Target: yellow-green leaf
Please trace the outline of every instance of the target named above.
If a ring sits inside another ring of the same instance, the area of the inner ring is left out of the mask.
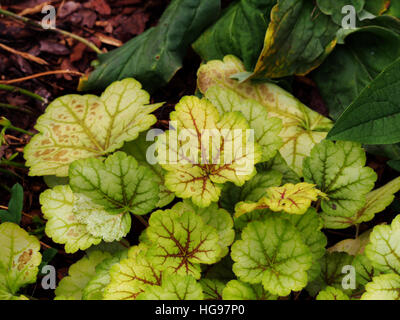
[[[40,202],[42,206],[42,211],[46,220],[47,218],[45,233],[55,242],[61,244],[65,244],[65,251],[68,253],[73,253],[79,250],[84,250],[93,245],[101,243],[101,237],[95,237],[88,231],[85,224],[79,221],[77,216],[73,212],[75,197],[69,185],[63,185],[47,190],[40,195]]]
[[[186,96],[181,99],[170,116],[172,129],[157,138],[158,159],[160,164],[167,172],[165,179],[166,186],[178,196],[182,198],[190,198],[198,207],[205,207],[218,200],[221,192],[221,184],[230,181],[238,185],[242,185],[256,173],[255,164],[259,162],[261,157],[261,148],[255,141],[245,117],[239,112],[229,112],[220,116],[217,109],[207,100],[191,96]]]
[[[23,296],[19,297],[16,294],[20,288],[28,284],[35,282],[38,271],[38,267],[41,261],[40,246],[38,239],[34,236],[30,236],[27,232],[14,223],[8,222],[0,224],[0,299],[23,299]]]
[[[283,127],[279,135],[283,140],[283,145],[280,149],[281,154],[288,164],[297,174],[301,175],[303,159],[309,155],[313,146],[323,140],[332,126],[332,122],[327,118],[310,109],[289,93],[274,84],[265,82],[250,82],[252,81],[239,82],[231,78],[231,76],[245,71],[243,64],[238,58],[230,55],[225,57],[223,61],[215,60],[209,62],[198,69],[198,86],[203,95],[213,86],[217,86],[235,91],[240,97],[257,101],[267,109],[269,118],[281,118]]]
[[[235,210],[235,217],[239,217],[244,214],[255,210],[264,209],[269,209],[276,212],[283,211],[292,214],[304,214],[311,205],[312,202],[318,200],[318,197],[325,197],[325,194],[320,191],[321,190],[316,189],[314,184],[304,183],[293,184],[289,183],[281,187],[271,187],[266,190],[266,196],[262,198],[256,203],[241,202],[236,205]]]
[[[106,259],[111,257],[110,253],[98,251],[94,251],[89,253],[89,254],[70,266],[68,273],[68,276],[64,277],[60,282],[55,292],[57,298],[64,300],[81,300],[84,289],[89,282],[96,274],[96,266]]]
[[[92,95],[67,95],[54,100],[47,108],[45,114],[38,118],[35,128],[39,133],[35,135],[25,149],[24,154],[26,164],[30,169],[30,175],[48,175],[67,176],[69,164],[78,159],[102,156],[121,147],[124,142],[136,139],[141,131],[145,131],[156,122],[156,117],[150,114],[162,104],[149,105],[150,98],[148,93],[141,89],[141,84],[133,79],[125,79],[115,82],[108,87],[100,97]]]

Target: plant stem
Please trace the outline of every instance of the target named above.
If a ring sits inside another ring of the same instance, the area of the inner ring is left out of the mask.
[[[147,221],[141,216],[137,215],[134,216],[146,227],[150,226],[149,225]]]
[[[356,226],[356,230],[355,239],[357,239],[359,235],[359,230],[360,224],[357,224]]]
[[[98,54],[102,54],[102,51],[91,42],[75,34],[56,28],[52,29],[48,29],[69,37],[74,39],[86,45]],[[15,19],[38,28],[43,29],[41,24],[38,22],[30,19],[26,17],[20,16],[12,12],[0,8],[0,14],[11,17]]]
[[[15,173],[10,170],[8,170],[0,168],[0,173],[2,173],[14,176],[20,179],[22,179],[22,177]],[[10,192],[10,188],[9,188],[4,185],[0,184],[0,186],[1,186]]]
[[[25,108],[12,105],[3,103],[0,102],[0,107],[2,108],[6,108],[16,110],[27,113],[31,114],[34,113],[30,110],[26,109]]]
[[[73,74],[81,76],[83,76],[84,75],[80,72],[71,70],[55,70],[53,71],[48,71],[31,75],[24,77],[15,79],[7,80],[0,80],[0,84],[8,84],[25,81],[27,80],[34,79],[44,76],[52,75],[57,74]]]
[[[9,85],[1,84],[0,85],[0,90],[10,91],[13,92],[17,92],[24,95],[28,96],[37,100],[41,102],[46,103],[48,102],[47,99],[46,99],[39,95],[25,89]]]
[[[3,159],[4,160],[0,160],[0,165],[10,166],[15,167],[22,168],[26,168],[26,166],[24,164],[16,162]]]
[[[11,125],[6,129],[11,129],[18,132],[26,134],[32,136],[34,136],[34,133],[32,133],[23,129],[22,129],[18,127],[16,127],[12,125]]]

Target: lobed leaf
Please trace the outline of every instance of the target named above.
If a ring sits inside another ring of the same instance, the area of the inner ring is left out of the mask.
[[[110,273],[110,269],[116,264],[127,257],[127,250],[118,252],[116,256],[105,259],[100,263],[96,267],[96,273],[94,277],[90,279],[90,280],[84,288],[82,294],[83,300],[103,300],[104,296],[104,291],[107,286],[110,282],[111,278]]]
[[[5,300],[28,299],[25,297],[16,295],[19,289],[36,281],[39,266],[41,261],[40,246],[38,239],[30,235],[16,224],[9,222],[5,222],[0,225],[0,298]]]
[[[259,146],[252,138],[247,121],[240,112],[228,112],[220,117],[216,108],[207,100],[188,96],[181,99],[170,116],[171,122],[175,130],[169,130],[157,139],[158,158],[161,165],[167,172],[165,179],[166,186],[178,196],[184,198],[191,198],[196,206],[206,207],[219,199],[222,184],[229,181],[241,186],[255,174],[255,164],[260,161],[261,151]]]
[[[316,298],[316,300],[350,300],[350,298],[341,290],[334,287],[328,286],[323,290],[319,292]]]
[[[110,85],[100,97],[92,95],[67,95],[54,100],[47,108],[45,114],[39,117],[35,126],[39,133],[33,137],[24,150],[24,156],[26,160],[26,164],[30,169],[29,175],[56,175],[62,177],[67,176],[69,165],[75,160],[102,156],[114,151],[122,146],[124,142],[136,139],[141,131],[145,131],[156,122],[156,116],[149,114],[158,108],[163,104],[149,105],[150,98],[148,93],[141,89],[141,84],[133,79],[125,79]]]
[[[276,300],[277,296],[271,294],[263,288],[262,284],[250,284],[242,281],[236,280],[230,280],[227,284],[222,293],[224,300]]]
[[[221,116],[228,112],[240,111],[249,123],[250,128],[254,130],[255,140],[262,148],[262,161],[268,161],[276,155],[278,149],[282,147],[283,144],[282,139],[279,135],[282,129],[281,119],[268,117],[267,109],[263,105],[252,99],[245,99],[239,96],[235,91],[218,86],[213,86],[206,91],[204,95],[217,108],[219,113]]]
[[[359,224],[363,222],[367,222],[373,219],[376,213],[380,213],[388,206],[392,203],[395,197],[394,194],[400,190],[400,177],[398,177],[381,187],[368,193],[366,196],[366,201],[363,207],[357,211],[354,215],[350,217],[346,217],[331,215],[323,215],[324,222],[325,228],[336,229],[342,229],[350,227],[350,226]]]
[[[233,244],[231,254],[232,258],[235,262],[233,266],[233,270],[240,280],[254,284],[262,282],[264,289],[275,295],[284,296],[288,295],[292,291],[298,291],[305,287],[307,283],[307,272],[310,268],[312,263],[312,255],[309,248],[304,243],[300,234],[294,226],[287,220],[272,215],[267,217],[262,221],[255,221],[249,223],[242,233],[242,240],[238,240]]]
[[[277,212],[282,211],[292,214],[304,214],[311,205],[312,201],[316,201],[320,197],[325,197],[325,194],[315,188],[315,185],[307,183],[299,183],[295,185],[289,183],[281,187],[271,187],[266,190],[266,196],[261,198],[258,202],[254,203],[246,202],[239,202],[235,208],[235,217],[239,217],[244,214],[248,213],[255,210],[266,209]]]
[[[203,295],[202,288],[200,284],[196,282],[196,279],[189,275],[169,274],[163,278],[162,284],[159,286],[148,286],[143,293],[139,294],[137,298],[139,300],[203,300]]]
[[[283,145],[280,149],[280,153],[286,161],[290,168],[294,170],[298,175],[302,175],[302,163],[304,158],[308,156],[312,147],[326,137],[327,133],[332,126],[332,122],[328,119],[307,107],[289,93],[274,84],[265,82],[250,82],[252,81],[239,82],[231,78],[234,75],[245,71],[244,67],[241,61],[233,56],[226,56],[223,61],[214,60],[200,67],[198,71],[198,87],[203,94],[207,93],[208,89],[216,85],[223,88],[232,90],[245,99],[253,99],[262,105],[268,112],[269,118],[278,118],[282,120],[283,128],[279,135],[283,140]]]
[[[343,271],[343,266],[351,266],[354,258],[355,257],[351,256],[344,252],[334,252],[332,253],[327,253],[320,259],[321,271],[317,278],[310,282],[307,286],[307,291],[313,296],[318,295],[316,294],[322,290],[324,290],[328,287],[333,287],[341,290],[343,289],[342,284],[343,278],[347,275]],[[347,294],[347,290],[344,292]]]
[[[222,293],[226,285],[226,282],[218,279],[214,279],[202,278],[204,279],[200,279],[199,283],[201,284],[203,292],[204,300],[222,300]]]
[[[256,168],[258,172],[266,172],[270,170],[276,171],[282,174],[282,184],[291,183],[296,184],[300,182],[300,178],[288,165],[285,160],[278,151],[276,156],[272,159],[266,162],[260,163],[256,165]]]
[[[373,281],[366,285],[366,292],[362,295],[361,300],[400,300],[400,276],[396,274],[385,274],[373,278]]]
[[[399,245],[400,241],[400,216],[397,216],[392,222],[391,226],[385,225],[381,225],[375,226],[370,236],[370,242],[365,249],[365,254],[371,262],[374,268],[385,273],[395,273],[400,274],[400,249]]]
[[[218,206],[216,203],[212,203],[209,207],[205,208],[201,208],[196,206],[189,200],[184,200],[184,201],[175,205],[172,210],[180,212],[189,211],[195,212],[197,216],[201,217],[205,225],[213,227],[218,233],[219,245],[221,249],[220,256],[221,258],[227,255],[229,251],[229,247],[233,242],[235,237],[235,233],[233,229],[233,220],[230,214],[226,210],[218,208]]]
[[[303,165],[303,169],[304,177],[306,182],[316,184],[317,188],[326,194],[327,198],[321,201],[321,207],[325,215],[348,217],[353,215],[365,205],[366,195],[373,187],[377,176],[373,169],[365,166],[366,158],[365,153],[359,144],[350,142],[340,142],[335,143],[325,140],[318,144],[312,149],[310,157],[306,158]]]
[[[55,291],[56,298],[64,300],[82,300],[83,291],[89,282],[96,274],[96,266],[100,264],[102,261],[111,257],[110,253],[98,251],[93,251],[86,256],[81,259],[77,262],[71,265],[68,271],[68,276],[64,277],[59,283]]]
[[[84,250],[93,245],[101,243],[101,238],[95,237],[89,233],[85,224],[81,223],[73,212],[75,197],[71,189],[68,185],[61,185],[43,192],[40,196],[41,207],[44,217],[47,221],[45,231],[47,235],[55,242],[61,244],[65,244],[65,251],[68,253],[73,253],[79,250]]]
[[[372,282],[374,277],[379,275],[381,273],[375,269],[372,265],[371,261],[367,258],[365,254],[359,254],[354,258],[352,266],[353,265],[354,266],[356,273],[356,278],[357,284],[358,284],[363,287],[367,284],[367,283]]]
[[[73,163],[70,167],[69,175],[70,179],[70,185],[73,191],[87,196],[93,202],[103,207],[111,213],[120,214],[130,212],[137,215],[144,215],[154,209],[158,201],[158,185],[154,173],[149,169],[139,165],[133,157],[129,156],[122,152],[117,152],[107,157],[104,162],[99,159],[92,158],[79,160]]]
[[[110,268],[110,281],[104,290],[103,294],[105,300],[132,300],[136,299],[138,295],[144,291],[145,286],[152,285],[156,286],[161,284],[162,273],[159,269],[159,266],[153,260],[149,258],[148,248],[145,244],[141,244],[138,246],[131,247],[128,252],[128,257]]]
[[[153,245],[150,251],[151,258],[153,262],[167,272],[182,275],[190,275],[197,279],[200,279],[200,263],[205,264],[214,264],[221,256],[220,240],[216,229],[204,223],[203,219],[193,211],[170,209],[172,210],[160,211],[153,212],[149,220],[149,226],[146,231],[146,235]]]
[[[153,180],[157,182],[159,186],[159,200],[156,207],[163,207],[169,204],[175,197],[174,193],[167,189],[165,185],[165,181],[164,176],[165,172],[162,168],[158,163],[150,164],[148,160],[148,154],[154,146],[154,140],[147,140],[147,138],[152,139],[151,135],[149,135],[150,131],[148,131],[147,134],[141,133],[136,140],[125,143],[121,151],[122,151],[135,158],[141,166],[147,167],[155,173],[155,176],[153,176]]]
[[[243,201],[247,202],[250,201],[256,202],[261,198],[266,195],[266,190],[270,187],[276,187],[281,185],[282,175],[280,172],[272,170],[263,172],[259,172],[250,180],[246,182],[243,186],[239,187],[229,182],[225,184],[222,190],[220,201],[220,205],[231,213],[235,213],[235,206],[238,202]]]

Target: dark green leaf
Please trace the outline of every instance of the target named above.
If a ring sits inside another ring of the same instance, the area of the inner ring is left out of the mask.
[[[42,268],[50,263],[58,252],[56,249],[52,248],[49,248],[45,250],[44,251],[42,254],[42,261],[39,267],[39,272],[41,272]]]
[[[278,0],[278,4],[271,10],[271,20],[265,38],[263,50],[256,65],[254,77],[278,78],[295,74],[305,74],[318,67],[334,48],[336,44],[336,33],[340,27],[331,20],[330,16],[325,15],[315,6],[314,1],[304,0]]]
[[[388,12],[386,13],[395,17],[400,18],[400,1],[393,0],[390,2],[390,6]]]
[[[392,168],[395,169],[395,170],[400,172],[400,160],[398,159],[396,160],[391,160],[386,163]]]
[[[375,25],[368,25],[359,28],[345,38],[345,45],[339,45],[323,64],[312,75],[320,90],[332,118],[337,119],[343,112],[360,93],[382,70],[393,62],[400,54],[400,37],[396,30],[400,27],[400,21],[391,17],[379,17],[368,23]]]
[[[328,138],[332,140],[347,140],[370,144],[388,144],[400,142],[400,58],[382,72],[369,86],[362,91],[360,95],[346,110],[338,120],[328,135]]]
[[[351,5],[356,9],[356,13],[360,13],[364,7],[365,3],[365,0],[334,0],[336,1],[328,0],[317,0],[316,2],[318,7],[323,13],[332,17],[332,19],[336,24],[341,25],[344,16],[346,15],[342,13],[342,8],[347,5]]]
[[[17,183],[12,187],[11,192],[11,198],[8,204],[8,210],[0,210],[0,219],[2,223],[7,222],[12,222],[18,224],[20,223],[22,214],[23,204],[24,195],[22,186],[18,183]]]
[[[159,24],[131,40],[119,48],[99,56],[100,63],[90,75],[88,80],[81,80],[80,89],[87,90],[104,89],[114,81],[129,77],[133,77],[142,83],[147,90],[153,90],[166,84],[181,67],[183,59],[189,46],[200,34],[204,29],[218,17],[220,10],[220,0],[173,0],[160,19]]]
[[[262,49],[262,45],[269,21],[270,12],[277,0],[241,0],[235,2],[226,9],[220,19],[204,33],[201,36],[193,45],[196,52],[206,61],[217,59],[222,60],[225,55],[232,54],[240,58],[244,63],[247,70],[253,70],[255,64]]]

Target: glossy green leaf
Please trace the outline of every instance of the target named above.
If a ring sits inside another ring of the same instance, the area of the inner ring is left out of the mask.
[[[11,222],[17,224],[19,224],[21,220],[22,214],[24,195],[23,189],[21,185],[17,182],[11,189],[11,196],[10,200],[8,204],[8,209],[6,210],[0,210],[0,222]]]
[[[308,0],[278,0],[278,2],[271,12],[271,21],[268,27],[264,42],[264,46],[254,71],[254,77],[274,78],[278,78],[296,74],[303,75],[318,67],[334,48],[336,44],[336,33],[339,28],[329,17],[322,13],[314,3]]]
[[[387,28],[384,26],[374,25],[379,23],[384,24],[387,19],[392,20],[390,17],[379,17],[370,22],[366,25],[359,28],[345,38],[345,44],[337,47],[320,67],[313,72],[312,76],[319,88],[324,101],[327,105],[331,117],[336,120],[345,110],[376,77],[400,55],[400,34],[391,28]]]
[[[387,144],[400,142],[400,114],[398,106],[398,102],[400,98],[400,59],[397,59],[394,63],[390,65],[372,81],[370,85],[362,91],[358,97],[346,110],[337,121],[335,125],[329,133],[328,138],[332,140],[347,140],[370,144]]]
[[[82,79],[79,89],[86,90],[103,89],[113,81],[130,77],[134,77],[144,84],[145,89],[153,90],[168,83],[177,71],[181,68],[183,59],[190,45],[201,33],[207,27],[219,16],[221,4],[219,0],[173,0],[163,14],[156,27],[151,28],[128,42],[119,48],[99,56],[100,63],[87,79]]]
[[[233,54],[243,60],[247,70],[253,70],[255,64],[262,49],[262,45],[269,21],[270,12],[277,0],[240,0],[230,5],[223,13],[217,22],[206,30],[193,45],[194,50],[200,55],[202,59],[207,61],[215,59],[221,59],[228,54]]]
[[[141,84],[133,79],[125,79],[110,85],[100,97],[92,95],[67,95],[54,100],[47,108],[45,114],[39,117],[35,126],[39,133],[33,137],[24,150],[24,156],[26,160],[26,164],[30,169],[29,175],[48,175],[67,176],[69,166],[74,160],[102,156],[120,148],[124,142],[136,139],[141,131],[145,131],[156,122],[156,118],[151,113],[162,105],[160,104],[149,105],[150,97],[148,93],[141,89]]]

